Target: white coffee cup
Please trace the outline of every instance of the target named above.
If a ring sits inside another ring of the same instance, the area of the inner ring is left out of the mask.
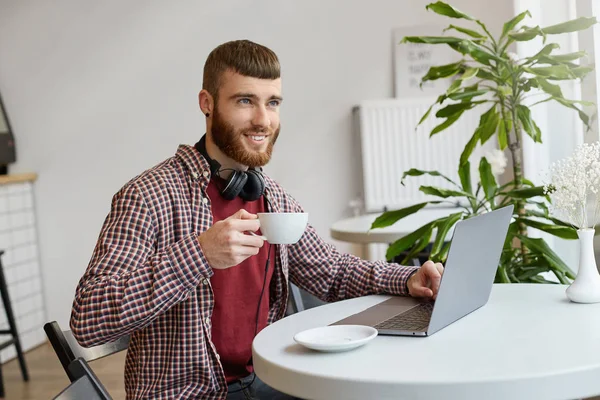
[[[308,213],[257,213],[260,224],[260,228],[263,238],[271,244],[293,244],[299,241],[306,229],[308,221]],[[253,233],[254,236],[259,236]]]

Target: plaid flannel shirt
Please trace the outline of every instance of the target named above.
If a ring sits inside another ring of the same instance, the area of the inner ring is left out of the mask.
[[[175,155],[128,182],[114,197],[89,264],[77,287],[70,322],[73,334],[81,345],[88,347],[113,341],[124,335],[131,335],[125,366],[125,384],[128,399],[224,399],[227,394],[227,386],[218,355],[211,341],[211,320],[214,298],[210,283],[212,271],[198,242],[198,235],[212,226],[211,200],[205,195],[211,172],[209,164],[192,146],[180,145]],[[273,277],[269,290],[270,304],[268,324],[284,317],[288,295],[288,279],[326,302],[378,293],[407,295],[407,279],[416,268],[399,266],[381,261],[369,262],[349,254],[343,254],[320,238],[313,227],[309,225],[300,241],[293,245],[277,245]],[[273,180],[265,176],[267,186],[265,194],[269,198],[273,212],[303,212],[301,206]]]

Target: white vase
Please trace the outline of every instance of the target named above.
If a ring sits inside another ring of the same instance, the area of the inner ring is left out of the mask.
[[[566,295],[571,301],[579,303],[593,303],[600,302],[600,275],[598,271],[595,259],[593,244],[595,230],[588,228],[578,230],[580,248],[579,267],[575,281],[566,289]]]

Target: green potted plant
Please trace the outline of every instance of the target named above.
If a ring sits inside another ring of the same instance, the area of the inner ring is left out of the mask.
[[[583,51],[567,54],[554,54],[559,46],[554,43],[545,44],[548,36],[584,30],[596,23],[596,17],[582,18],[543,28],[519,25],[530,14],[527,10],[506,22],[500,35],[494,38],[484,23],[443,2],[427,4],[426,9],[447,17],[468,21],[475,26],[468,28],[451,24],[444,31],[456,31],[460,36],[410,36],[403,38],[402,43],[420,43],[436,45],[446,45],[461,54],[461,60],[450,64],[431,67],[421,81],[454,78],[453,82],[421,118],[420,125],[435,110],[435,116],[445,120],[431,131],[430,136],[438,134],[453,124],[466,112],[482,111],[479,124],[458,160],[458,181],[454,181],[438,171],[408,170],[402,174],[402,183],[406,178],[428,174],[450,182],[452,189],[421,185],[420,192],[440,198],[397,210],[384,212],[372,224],[372,229],[389,226],[407,216],[418,212],[429,204],[461,199],[462,208],[457,212],[426,224],[390,245],[386,255],[389,260],[404,253],[404,263],[428,247],[432,260],[445,262],[449,247],[445,240],[449,232],[458,221],[511,204],[515,205],[514,220],[510,226],[495,279],[496,282],[551,282],[540,275],[551,271],[560,283],[568,284],[575,274],[548,245],[543,239],[527,237],[527,227],[535,228],[564,239],[577,239],[577,231],[569,224],[550,215],[548,209],[550,200],[542,185],[536,185],[523,177],[521,155],[522,134],[527,134],[536,142],[542,142],[542,133],[532,117],[530,107],[549,101],[554,101],[577,112],[580,118],[589,129],[589,117],[578,106],[592,103],[566,99],[556,81],[580,79],[594,69],[573,63],[586,55]],[[500,151],[509,148],[513,179],[499,186],[486,157],[482,158],[478,166],[479,180],[473,186],[469,158],[478,144],[482,145],[493,138],[497,140]],[[539,36],[543,37],[544,45],[536,54],[520,59],[508,51],[515,42],[531,40]],[[536,104],[528,105],[528,97],[535,93],[545,94]]]

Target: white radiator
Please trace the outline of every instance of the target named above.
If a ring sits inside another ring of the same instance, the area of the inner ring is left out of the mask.
[[[355,108],[355,117],[358,121],[361,145],[365,212],[381,212],[384,208],[396,209],[433,199],[418,190],[421,185],[428,185],[451,189],[452,185],[440,177],[423,176],[406,178],[404,187],[401,183],[402,173],[412,168],[424,170],[436,170],[459,183],[458,166],[461,153],[474,132],[479,123],[480,115],[488,109],[490,105],[482,104],[477,109],[467,111],[450,127],[430,138],[429,134],[434,127],[441,123],[445,119],[435,118],[435,108],[426,120],[414,131],[420,119],[435,99],[429,98],[406,100],[397,99],[365,101]],[[479,160],[484,152],[496,146],[492,138],[483,147],[478,146],[471,157],[473,185],[477,182]]]
[[[434,108],[428,118],[415,130],[419,121],[430,105],[435,102],[436,98],[417,98],[409,100],[397,99],[365,101],[354,108],[355,121],[359,129],[362,159],[364,208],[367,213],[380,213],[385,209],[392,210],[435,199],[418,191],[421,184],[451,189],[453,185],[442,178],[425,175],[417,177],[406,177],[405,186],[400,185],[402,174],[412,168],[424,170],[437,170],[459,184],[458,165],[461,153],[478,125],[480,116],[491,106],[486,104],[480,105],[477,109],[466,111],[452,126],[430,138],[429,135],[432,129],[445,120],[435,117],[436,108]],[[487,151],[498,146],[492,137],[483,147],[478,145],[471,157],[471,173],[473,185],[478,182],[478,167],[480,159]],[[384,259],[388,244],[371,244],[366,257],[372,260]],[[451,204],[438,205],[449,208],[448,214],[456,211]]]

